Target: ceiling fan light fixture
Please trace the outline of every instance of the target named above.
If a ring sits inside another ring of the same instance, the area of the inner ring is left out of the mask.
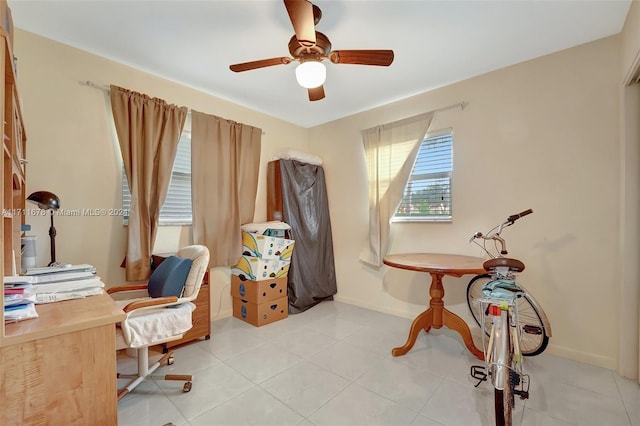
[[[306,61],[297,66],[295,71],[298,84],[304,88],[310,89],[311,88],[315,88],[323,85],[326,79],[326,68],[324,64],[318,61]]]

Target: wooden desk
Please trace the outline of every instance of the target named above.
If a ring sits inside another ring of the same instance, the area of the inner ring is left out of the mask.
[[[448,254],[414,253],[386,255],[383,260],[384,264],[396,268],[429,273],[431,277],[429,308],[415,318],[410,329],[409,335],[405,345],[392,349],[392,356],[398,356],[406,354],[414,345],[420,330],[427,332],[432,328],[440,329],[443,325],[458,332],[461,336],[466,346],[470,352],[480,359],[484,359],[483,351],[479,350],[474,344],[469,327],[463,319],[446,309],[443,302],[444,290],[442,279],[445,275],[449,276],[460,277],[466,274],[481,274],[486,272],[482,266],[483,259],[475,257]]]
[[[107,294],[80,299],[44,304],[35,306],[40,317],[5,325],[5,336],[0,342],[0,425],[117,425],[117,413],[115,323],[124,319],[125,315]]]

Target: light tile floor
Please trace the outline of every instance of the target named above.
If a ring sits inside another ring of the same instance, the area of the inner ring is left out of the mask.
[[[159,368],[158,373],[194,374],[193,389],[188,393],[182,393],[182,382],[146,381],[118,403],[119,425],[300,425],[304,426],[379,425],[493,425],[493,389],[486,383],[474,388],[475,381],[469,376],[470,365],[482,364],[466,350],[458,334],[445,328],[421,334],[412,350],[400,357],[391,357],[391,348],[404,344],[412,321],[338,302],[324,302],[307,311],[259,328],[254,327],[232,317],[213,322],[211,339],[190,344],[177,349],[174,365]],[[602,426],[625,425],[640,426],[640,385],[621,378],[612,371],[564,359],[545,353],[537,357],[525,359],[525,368],[531,377],[530,400],[516,402],[513,425],[593,425]],[[135,369],[135,360],[121,354],[118,361],[120,372]]]

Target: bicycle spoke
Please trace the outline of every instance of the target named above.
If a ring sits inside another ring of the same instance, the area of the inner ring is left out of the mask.
[[[544,330],[544,325],[540,316],[527,296],[518,297],[518,322],[521,335],[521,351],[524,356],[533,356],[543,352],[548,343],[548,337]],[[481,300],[483,296],[482,291],[483,286],[492,280],[489,274],[475,276],[470,282],[467,289],[467,301],[473,317],[477,324],[484,330],[485,336],[488,336],[491,328],[491,319],[483,315]],[[523,331],[525,326],[533,327],[541,330],[542,334],[530,334]]]

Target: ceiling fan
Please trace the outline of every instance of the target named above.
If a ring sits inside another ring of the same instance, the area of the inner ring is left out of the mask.
[[[281,57],[236,64],[230,66],[231,71],[240,72],[277,65],[286,65],[294,61],[301,62],[296,69],[296,77],[298,82],[302,87],[307,88],[310,101],[317,101],[325,97],[323,85],[326,77],[326,70],[322,61],[327,60],[335,64],[347,64],[389,66],[393,61],[395,53],[391,50],[331,50],[331,43],[328,37],[322,33],[315,30],[315,26],[320,20],[322,13],[319,7],[306,0],[283,0],[295,32],[288,44],[288,48],[292,57]]]

